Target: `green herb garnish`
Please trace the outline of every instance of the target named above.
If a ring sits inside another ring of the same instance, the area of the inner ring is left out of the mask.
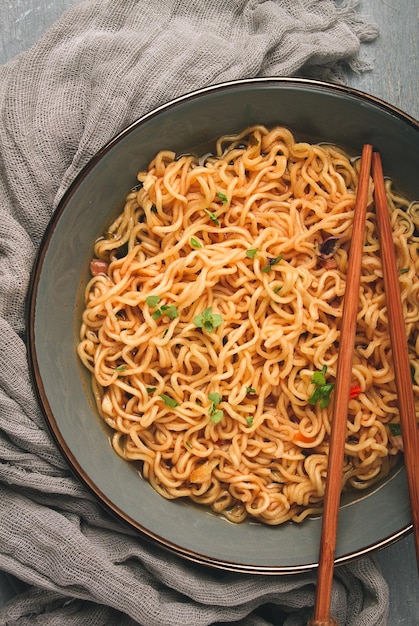
[[[153,308],[157,306],[157,305],[160,301],[160,297],[156,295],[151,295],[147,297],[146,298],[146,304],[151,307]]]
[[[409,272],[409,268],[405,267],[407,268],[404,268],[400,269],[399,273],[402,274],[408,273]]]
[[[179,404],[178,402],[166,394],[159,394],[159,397],[163,400],[166,405],[172,408],[175,408],[180,405]]]
[[[397,436],[402,435],[402,432],[400,423],[388,423],[388,427],[391,435],[393,436]]]
[[[163,305],[155,310],[152,315],[152,319],[156,320],[163,316],[163,315],[167,315],[170,319],[174,319],[178,317],[179,313],[177,307],[173,305]],[[146,304],[153,308],[157,306],[160,301],[160,297],[155,295],[151,295],[146,298]]]
[[[248,427],[252,427],[253,425],[253,416],[248,416],[246,419],[246,423]]]
[[[152,317],[155,321],[164,315],[167,315],[170,319],[174,319],[180,316],[177,307],[173,305],[163,305],[153,313]]]
[[[258,249],[256,248],[252,248],[254,249],[247,249],[246,251],[246,255],[249,259],[253,259],[257,255]]]
[[[268,263],[262,270],[263,273],[269,272],[272,267],[277,264],[282,260],[283,256],[282,254],[278,256],[269,260]]]
[[[256,390],[252,387],[246,387],[246,392],[251,394],[255,394],[256,392]]]
[[[317,386],[321,386],[325,384],[326,384],[326,380],[325,375],[327,371],[327,366],[323,365],[322,369],[323,370],[314,372],[311,379],[311,382]]]
[[[212,332],[214,329],[222,324],[223,320],[222,316],[218,314],[214,314],[212,311],[212,307],[208,307],[200,314],[195,316],[193,320],[194,324],[198,327],[203,328],[208,332]]]
[[[153,393],[155,392],[157,388],[155,387],[146,387],[146,390],[148,394]]]
[[[220,393],[215,392],[208,395],[208,398],[211,402],[212,403],[210,411],[213,411],[217,405],[221,403],[222,397]]]
[[[208,395],[208,399],[211,401],[211,404],[208,412],[210,417],[211,422],[218,423],[222,420],[223,416],[223,411],[216,408],[222,400],[222,395],[216,392]]]
[[[217,195],[221,200],[223,204],[227,203],[228,202],[228,198],[227,197],[224,193],[220,192],[218,192]]]
[[[216,423],[214,424],[221,422],[221,421],[223,417],[223,411],[221,410],[217,410],[210,416],[211,422]]]
[[[204,211],[210,218],[214,223],[217,226],[221,225],[220,224],[218,219],[216,213],[212,212],[207,209],[204,209]]]
[[[202,245],[196,238],[192,237],[191,236],[190,243],[192,247],[197,249],[202,248]]]
[[[308,402],[314,406],[318,401],[320,408],[327,408],[330,402],[331,398],[331,393],[335,385],[331,383],[326,383],[326,377],[327,367],[328,366],[324,365],[321,371],[317,371],[312,374],[311,382],[314,386],[314,390],[312,394],[308,399]]]
[[[123,373],[127,368],[127,365],[121,365],[117,367],[116,366],[116,370],[118,373],[119,374]]]

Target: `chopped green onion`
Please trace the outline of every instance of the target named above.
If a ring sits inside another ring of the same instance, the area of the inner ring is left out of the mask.
[[[216,406],[221,402],[222,398],[221,394],[220,394],[216,392],[208,395],[208,399]]]
[[[156,391],[156,387],[146,387],[147,394],[148,393],[154,393],[152,392]]]
[[[320,395],[319,404],[320,408],[327,408],[330,402],[330,396],[333,389],[335,385],[333,384],[325,384],[327,385],[322,385],[320,388]]]
[[[222,400],[222,395],[216,392],[215,392],[208,395],[208,399],[212,402],[208,412],[209,413],[211,422],[218,423],[222,420],[223,416],[223,411],[216,408]]]
[[[223,411],[221,410],[217,410],[213,412],[210,417],[211,422],[216,423],[214,424],[220,423],[223,417]]]
[[[323,371],[317,371],[313,373],[311,380],[311,382],[317,386],[321,386],[326,384],[326,379],[324,374]]]
[[[179,317],[179,313],[177,307],[173,305],[164,305],[161,307],[161,311],[171,319],[175,319],[175,318]]]
[[[152,319],[156,320],[163,316],[163,315],[167,315],[170,319],[174,319],[180,316],[177,307],[174,305],[163,305],[155,310],[152,315]],[[160,300],[159,296],[150,296],[146,298],[146,303],[150,306],[157,306]]]
[[[400,274],[404,274],[409,272],[409,268],[405,267],[407,268],[404,268],[400,269]]]
[[[122,373],[127,369],[127,365],[121,365],[117,367],[116,366],[116,370],[118,373]]]
[[[246,255],[249,259],[253,259],[256,255],[258,251],[257,247],[252,249],[247,249],[246,251]]]
[[[179,403],[175,400],[169,396],[165,394],[159,394],[159,397],[163,400],[166,405],[171,407],[172,408],[179,406]]]
[[[319,387],[316,387],[313,392],[311,396],[308,398],[308,402],[311,404],[315,405],[319,399],[320,398],[320,394]]]
[[[315,387],[312,395],[308,398],[308,402],[314,406],[319,401],[319,407],[323,409],[328,407],[331,399],[331,394],[333,390],[335,385],[332,383],[326,383],[326,377],[327,367],[328,366],[324,365],[321,371],[317,371],[312,374],[311,381]]]
[[[388,426],[390,433],[393,436],[397,436],[402,435],[402,432],[400,423],[389,423]]]
[[[190,243],[192,247],[197,249],[202,248],[202,245],[196,238],[192,237],[191,236]]]
[[[146,304],[151,307],[155,307],[160,301],[160,297],[156,295],[151,295],[147,297],[146,298]]]
[[[214,223],[217,226],[221,225],[220,224],[218,219],[216,213],[212,212],[207,209],[204,209],[204,211],[210,218]]]
[[[282,260],[283,256],[282,254],[278,256],[269,260],[267,265],[261,271],[265,273],[269,271],[273,266],[277,264]]]
[[[256,392],[256,390],[252,387],[246,387],[246,392],[251,394],[255,394]]]
[[[272,266],[277,264],[282,260],[283,256],[281,253],[280,255],[269,261],[269,264]]]
[[[253,416],[248,416],[246,419],[246,423],[248,427],[252,427],[253,425]]]
[[[193,446],[191,442],[187,441],[185,441],[185,444],[184,444],[186,448],[191,449],[193,449]]]
[[[228,202],[228,198],[227,197],[224,193],[220,192],[218,192],[217,195],[221,200],[223,204],[227,203]]]

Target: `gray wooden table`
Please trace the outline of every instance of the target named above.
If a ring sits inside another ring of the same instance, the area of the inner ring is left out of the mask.
[[[364,46],[363,58],[373,64],[373,70],[364,74],[348,74],[348,85],[380,98],[419,119],[419,0],[361,0],[359,13],[369,16],[379,27],[381,36],[373,42]],[[29,48],[62,13],[81,0],[0,0],[0,63],[4,63],[17,54]],[[409,536],[377,553],[374,557],[390,586],[390,613],[388,626],[417,626],[419,622],[419,580],[417,572],[413,539]],[[16,591],[7,579],[2,579],[0,573],[0,604]]]

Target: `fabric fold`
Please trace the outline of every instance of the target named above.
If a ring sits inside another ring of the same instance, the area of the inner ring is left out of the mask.
[[[147,112],[184,93],[216,83],[258,76],[309,76],[327,80],[342,80],[345,65],[361,71],[367,68],[359,55],[361,43],[375,39],[378,30],[359,16],[352,2],[339,7],[329,0],[194,0],[86,0],[77,3],[29,50],[0,68],[0,437],[0,567],[27,584],[27,590],[0,609],[0,625],[110,624],[156,626],[235,623],[255,626],[281,622],[289,626],[306,623],[314,602],[315,575],[257,576],[214,571],[186,561],[146,541],[132,529],[113,517],[70,471],[46,425],[30,382],[25,344],[25,316],[32,265],[47,225],[62,195],[89,159],[122,129]],[[336,569],[332,606],[342,625],[383,626],[388,606],[388,587],[370,559]]]

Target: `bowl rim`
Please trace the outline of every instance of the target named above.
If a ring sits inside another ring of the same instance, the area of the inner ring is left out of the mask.
[[[28,291],[25,315],[26,319],[28,360],[30,377],[37,400],[47,426],[61,453],[75,476],[92,493],[104,507],[120,521],[139,531],[146,540],[157,542],[158,546],[188,561],[225,571],[242,573],[282,575],[303,573],[317,568],[317,562],[300,565],[271,566],[238,564],[206,556],[182,547],[146,528],[110,500],[81,466],[62,434],[50,405],[39,368],[35,336],[35,318],[38,289],[48,244],[54,232],[55,227],[71,198],[82,182],[96,166],[98,162],[132,131],[153,118],[184,102],[196,99],[208,94],[242,86],[265,85],[303,86],[330,93],[337,93],[350,96],[362,102],[367,102],[398,118],[419,131],[419,122],[401,109],[361,90],[344,85],[329,83],[315,79],[278,77],[257,77],[227,81],[193,90],[170,100],[139,117],[112,137],[107,143],[94,153],[76,175],[59,200],[53,212],[42,237],[33,263]],[[395,543],[412,531],[413,525],[410,523],[388,537],[350,553],[335,558],[335,565],[346,564]]]
[[[369,103],[400,119],[419,130],[419,121],[400,108],[378,97],[356,88],[341,84],[330,83],[316,79],[280,77],[257,77],[253,78],[246,78],[217,83],[188,92],[159,105],[135,120],[116,134],[89,158],[87,162],[76,175],[60,199],[51,219],[54,219],[55,213],[61,209],[80,182],[95,166],[97,162],[127,135],[140,125],[181,103],[201,97],[206,94],[230,89],[241,86],[262,84],[263,85],[275,84],[293,86],[311,86],[320,91],[350,95],[354,99]]]

